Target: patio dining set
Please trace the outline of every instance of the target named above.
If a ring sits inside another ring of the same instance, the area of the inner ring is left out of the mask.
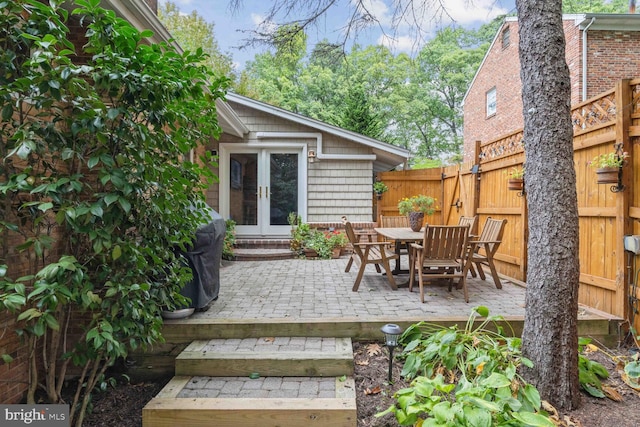
[[[409,279],[406,284],[412,293],[417,275],[421,302],[424,303],[424,282],[447,280],[450,292],[455,282],[457,289],[463,289],[465,301],[470,302],[466,282],[467,275],[479,276],[482,280],[486,279],[483,264],[488,267],[496,287],[501,290],[502,286],[494,262],[494,256],[501,242],[507,220],[496,220],[488,216],[479,235],[472,234],[478,217],[461,217],[458,225],[426,225],[419,231],[412,231],[407,216],[380,216],[379,227],[374,228],[375,233],[364,233],[355,229],[348,220],[344,221],[345,230],[353,251],[344,272],[348,272],[355,263],[359,268],[352,290],[357,291],[366,269],[367,265],[373,265],[378,273],[385,275],[392,290],[397,290],[399,286],[394,276],[408,273]],[[400,261],[403,256],[408,258],[409,270],[402,270]],[[395,268],[391,268],[391,261],[395,261]]]

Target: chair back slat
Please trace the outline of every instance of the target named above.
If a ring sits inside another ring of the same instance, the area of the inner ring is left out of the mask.
[[[379,221],[380,227],[387,228],[406,228],[410,226],[408,216],[388,216],[380,215]]]
[[[495,242],[484,245],[485,251],[492,253],[496,251],[503,237],[505,227],[507,220],[498,220],[488,217],[479,238],[480,241],[484,241]]]
[[[472,217],[460,216],[458,225],[467,225],[469,228],[469,233],[473,233],[476,227],[478,216],[476,215]]]
[[[350,243],[353,248],[353,250],[358,256],[358,257],[362,259],[364,255],[361,247],[356,244],[359,240],[355,233],[351,223],[348,221],[344,221],[345,232]]]
[[[429,259],[458,259],[462,257],[467,244],[467,239],[469,232],[469,227],[466,225],[463,226],[458,225],[454,226],[425,226],[423,241],[424,258]]]

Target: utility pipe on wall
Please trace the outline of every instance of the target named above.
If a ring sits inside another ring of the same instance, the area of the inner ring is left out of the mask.
[[[587,50],[588,45],[587,40],[587,32],[590,26],[595,22],[596,18],[593,16],[590,22],[583,30],[582,37],[582,68],[583,66],[582,75],[582,100],[580,101],[585,101],[587,98]]]

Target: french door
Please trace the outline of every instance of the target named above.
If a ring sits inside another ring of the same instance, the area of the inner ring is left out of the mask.
[[[305,194],[306,182],[306,166],[303,147],[297,146],[272,147],[231,146],[221,149],[220,183],[221,187],[221,209],[223,216],[232,219],[236,222],[236,232],[239,237],[283,237],[290,235],[290,227],[288,223],[288,216],[292,211],[303,215],[306,204]]]

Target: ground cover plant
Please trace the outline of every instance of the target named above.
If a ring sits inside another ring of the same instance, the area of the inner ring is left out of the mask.
[[[215,99],[223,96],[227,79],[214,77],[200,62],[205,58],[201,51],[180,53],[168,44],[146,44],[150,31],[140,32],[110,11],[99,8],[99,0],[78,0],[71,14],[54,1],[19,0],[0,3],[0,30],[3,34],[0,56],[0,236],[0,309],[16,313],[16,330],[27,346],[29,372],[27,402],[34,403],[39,384],[44,391],[43,402],[60,403],[66,374],[73,368],[80,378],[70,400],[72,424],[81,425],[95,387],[110,388],[104,372],[131,350],[161,340],[161,309],[185,302],[178,292],[191,276],[178,252],[192,241],[196,229],[203,221],[204,189],[213,177],[206,156],[190,162],[188,155],[221,132],[216,120]],[[86,40],[82,47],[73,45],[68,24],[85,30]],[[12,356],[4,353],[3,362],[12,363]],[[15,269],[30,260],[24,270]]]

